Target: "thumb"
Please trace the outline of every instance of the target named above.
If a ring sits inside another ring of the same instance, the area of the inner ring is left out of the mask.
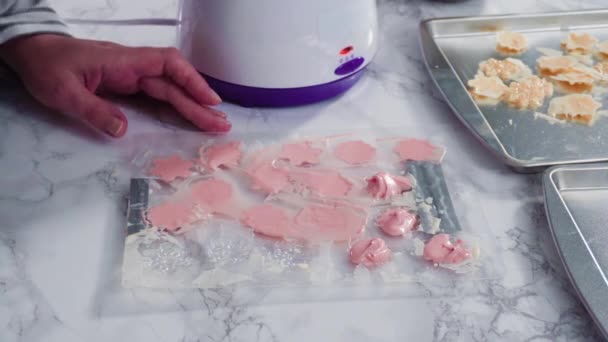
[[[77,118],[82,120],[94,127],[113,137],[121,137],[126,133],[128,124],[126,116],[116,106],[92,93],[79,82],[75,79],[65,81],[63,90],[55,101],[56,103],[56,108],[64,112],[73,113]]]

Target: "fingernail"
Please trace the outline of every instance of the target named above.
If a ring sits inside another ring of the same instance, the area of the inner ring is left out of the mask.
[[[220,96],[212,89],[210,89],[211,93],[211,96],[214,102],[215,103],[217,104],[222,103],[222,100]]]
[[[230,131],[232,127],[232,125],[229,121],[225,121],[218,125],[218,130],[220,133],[224,133]]]
[[[124,125],[124,121],[118,118],[114,117],[112,117],[109,121],[109,122],[106,126],[106,132],[111,135],[116,137],[120,135],[122,131]]]
[[[220,117],[225,119],[226,117],[227,119],[227,114],[221,111],[213,109],[212,112],[215,116]]]

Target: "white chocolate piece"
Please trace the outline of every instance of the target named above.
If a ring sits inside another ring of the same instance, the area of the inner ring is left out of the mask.
[[[541,107],[546,98],[553,95],[553,88],[552,84],[536,76],[531,76],[518,82],[512,82],[509,86],[509,88],[504,97],[504,101],[511,106],[520,109],[535,109]]]
[[[601,106],[601,104],[593,99],[589,94],[572,94],[552,99],[549,106],[548,114],[551,116],[561,120],[566,120],[587,125],[591,125],[597,116],[597,111]]]
[[[575,33],[570,33],[561,43],[562,48],[566,51],[571,54],[585,55],[591,53],[593,48],[598,41],[598,39],[591,35],[587,33],[583,33],[579,34]]]
[[[521,54],[527,50],[528,46],[528,42],[526,37],[522,34],[517,32],[504,31],[497,34],[497,40],[496,51],[504,55],[517,55]]]
[[[487,77],[479,74],[473,79],[468,81],[468,85],[471,89],[471,94],[478,104],[497,104],[508,89],[508,87],[503,83],[501,79],[495,76],[491,77]]]
[[[509,58],[503,60],[499,60],[492,58],[489,59],[479,64],[479,72],[483,73],[485,76],[490,77],[496,76],[505,81],[521,79],[532,75],[531,69],[519,59]]]
[[[577,63],[574,59],[568,56],[543,56],[537,59],[536,64],[539,75],[545,77],[556,75],[565,71],[575,66]]]

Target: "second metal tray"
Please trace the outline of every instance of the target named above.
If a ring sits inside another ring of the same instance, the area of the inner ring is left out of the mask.
[[[477,17],[445,18],[426,20],[421,23],[420,32],[422,50],[429,72],[455,113],[483,144],[488,147],[507,164],[521,172],[537,172],[551,165],[608,161],[608,118],[601,118],[591,127],[574,124],[552,124],[545,120],[534,117],[532,111],[520,111],[501,105],[495,107],[477,106],[466,90],[466,82],[474,76],[480,62],[491,57],[504,58],[495,52],[496,31],[505,30],[523,32],[529,40],[530,48],[520,58],[534,70],[535,61],[540,55],[536,47],[559,49],[560,42],[569,31],[586,32],[592,34],[602,41],[608,40],[608,10]],[[537,111],[546,113],[548,103]]]
[[[608,230],[606,226],[608,219],[608,211],[606,207],[608,202],[608,164],[604,163],[593,165],[580,165],[558,166],[546,171],[543,180],[546,210],[549,220],[552,234],[560,256],[570,278],[580,298],[604,335],[608,338],[608,280],[606,274],[608,270],[608,250],[605,245],[608,240]]]

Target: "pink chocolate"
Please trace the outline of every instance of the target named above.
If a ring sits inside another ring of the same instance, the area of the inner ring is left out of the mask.
[[[330,197],[338,197],[343,196],[349,193],[353,186],[351,182],[337,171],[333,170],[324,170],[316,169],[314,170],[299,170],[291,172],[289,175],[290,180],[296,183],[300,183],[309,189],[314,193],[321,196]]]
[[[289,173],[286,169],[274,166],[271,161],[263,161],[248,170],[248,173],[251,178],[252,183],[251,186],[254,189],[259,190],[267,194],[276,194],[285,188],[289,183]]]
[[[285,238],[289,233],[291,224],[290,219],[286,211],[279,207],[269,204],[260,204],[252,207],[244,211],[241,217],[241,222],[245,225],[253,229],[257,233],[272,237]]]
[[[361,234],[365,227],[366,215],[346,206],[328,206],[312,205],[304,208],[292,219],[286,210],[271,204],[261,204],[250,208],[244,211],[241,217],[241,222],[252,229],[257,233],[272,237],[310,241],[345,241]]]
[[[309,164],[313,165],[319,163],[319,158],[323,151],[322,149],[312,147],[309,142],[303,142],[297,143],[287,144],[283,145],[280,153],[279,158],[289,160],[293,165],[298,166]]]
[[[392,236],[401,236],[416,229],[418,222],[416,215],[406,208],[388,208],[380,214],[376,221],[377,226],[386,234]]]
[[[373,198],[386,200],[391,198],[404,192],[412,189],[412,185],[408,178],[389,174],[385,172],[379,172],[367,180],[367,191]]]
[[[398,142],[394,149],[394,151],[399,157],[401,161],[441,161],[441,160],[445,151],[441,148],[433,145],[427,141],[418,139],[406,139]]]
[[[194,165],[193,162],[184,159],[177,155],[173,155],[163,158],[154,159],[152,167],[150,171],[150,175],[157,177],[163,180],[163,181],[170,182],[178,178],[185,178],[189,177],[192,173],[191,169],[192,169]]]
[[[212,169],[216,169],[219,167],[237,167],[243,154],[240,149],[241,143],[238,141],[233,141],[227,143],[214,145],[207,148],[202,147],[199,153],[202,164],[207,166]]]
[[[200,219],[202,212],[198,212],[197,207],[191,198],[184,198],[184,199],[165,202],[152,207],[148,210],[147,217],[150,222],[155,226],[161,228],[174,232],[187,225],[195,222]]]
[[[349,141],[341,143],[335,148],[334,153],[337,158],[349,164],[354,165],[358,165],[367,163],[371,161],[375,158],[376,154],[376,149],[372,146],[360,140],[355,141]]]
[[[345,241],[360,235],[363,231],[365,227],[367,218],[366,214],[348,206],[331,206],[311,205],[303,208],[295,217],[294,221],[293,236],[304,240],[341,241]]]
[[[423,255],[424,259],[439,264],[457,264],[471,257],[471,252],[462,246],[462,240],[457,240],[456,244],[452,244],[449,234],[437,234],[431,238],[431,240],[427,242],[424,248]]]
[[[209,179],[194,183],[190,188],[193,199],[199,204],[210,212],[218,213],[223,211],[232,199],[232,194],[233,192],[231,184],[219,179]]]
[[[392,251],[387,246],[384,240],[377,238],[371,239],[361,240],[355,243],[351,248],[349,252],[350,261],[356,265],[362,265],[369,268],[377,267],[391,260],[392,256]]]

